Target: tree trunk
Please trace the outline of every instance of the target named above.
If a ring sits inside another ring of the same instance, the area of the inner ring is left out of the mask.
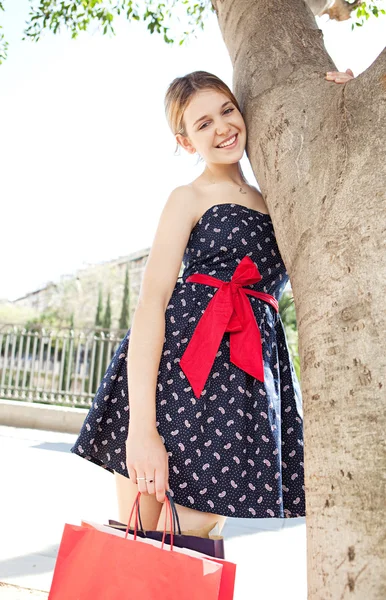
[[[324,80],[325,71],[337,69],[324,48],[322,33],[303,0],[218,0],[216,7],[220,27],[234,66],[234,88],[248,127],[247,153],[271,214],[281,252],[289,274],[294,294],[298,323],[305,425],[305,454],[309,600],[384,600],[386,596],[386,548],[385,539],[386,505],[385,391],[386,353],[385,349],[386,313],[385,227],[386,223],[385,180],[386,114],[386,51],[360,76],[343,86]]]

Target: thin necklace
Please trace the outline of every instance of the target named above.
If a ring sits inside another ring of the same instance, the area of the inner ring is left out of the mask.
[[[242,194],[247,194],[247,192],[243,190],[242,185],[237,184],[234,184],[238,186],[239,185],[239,187],[238,191]],[[234,185],[228,182],[225,181],[221,183],[225,183],[234,187]],[[213,184],[215,184],[219,182],[213,181],[210,182]],[[248,185],[246,182],[245,185]]]

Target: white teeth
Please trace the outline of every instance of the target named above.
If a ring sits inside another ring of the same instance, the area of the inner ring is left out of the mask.
[[[233,144],[236,138],[236,134],[235,136],[226,142],[222,144],[221,143],[218,147],[222,148]]]

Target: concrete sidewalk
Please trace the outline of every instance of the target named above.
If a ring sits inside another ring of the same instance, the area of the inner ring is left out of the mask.
[[[103,523],[109,518],[117,518],[114,478],[110,473],[69,453],[76,435],[0,426],[0,479],[3,492],[0,496],[0,573],[0,600],[34,600],[46,598],[46,594],[34,595],[27,589],[49,591],[64,522],[77,524],[84,518]],[[272,600],[306,600],[306,544],[304,519],[228,519],[223,532],[226,540],[226,558],[238,564],[237,571],[235,600],[261,600],[266,597]]]
[[[14,585],[4,584],[0,582],[0,598],[3,598],[7,600],[46,600],[48,597],[48,593],[19,587]]]

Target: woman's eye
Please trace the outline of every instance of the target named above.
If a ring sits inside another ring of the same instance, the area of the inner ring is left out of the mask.
[[[210,123],[208,122],[204,122],[206,123],[203,123],[199,129],[200,130],[207,127],[204,127]],[[234,110],[234,108],[229,108],[225,110],[223,114],[226,114],[228,111],[233,112]]]

